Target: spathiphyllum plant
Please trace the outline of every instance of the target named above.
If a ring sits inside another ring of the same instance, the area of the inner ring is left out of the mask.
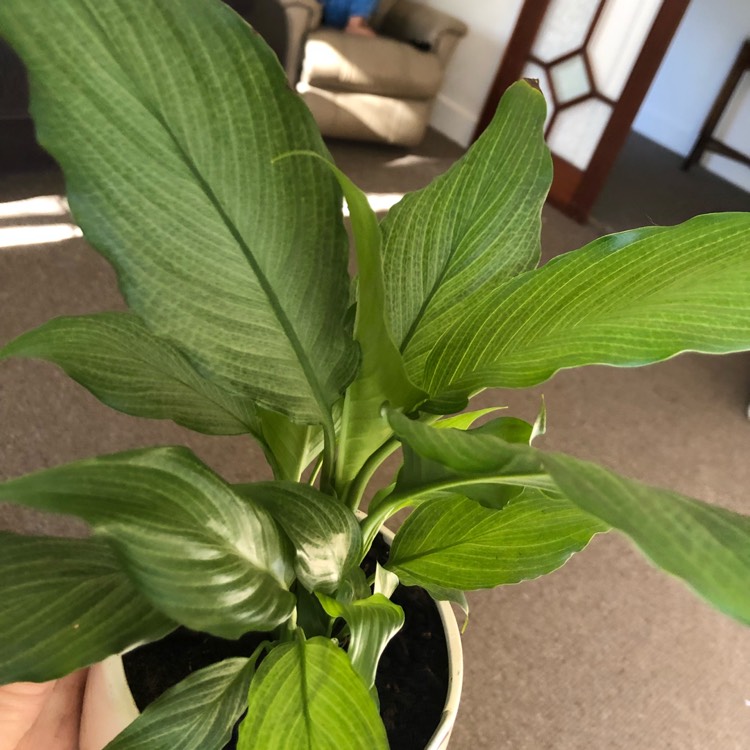
[[[533,387],[561,369],[593,364],[641,366],[687,350],[720,354],[750,348],[750,214],[706,215],[674,227],[650,227],[604,237],[539,268],[540,213],[551,179],[551,159],[543,141],[544,97],[524,81],[509,88],[490,127],[462,159],[425,189],[407,195],[379,223],[362,192],[334,167],[308,110],[288,85],[276,58],[249,26],[217,0],[1,0],[0,30],[28,65],[38,138],[64,170],[71,209],[90,244],[113,264],[130,311],[55,319],[5,345],[0,357],[34,357],[54,362],[111,408],[136,416],[166,419],[208,435],[249,435],[261,445],[275,479],[233,487],[184,447],[155,447],[91,458],[4,482],[0,500],[80,517],[93,529],[89,539],[0,536],[0,683],[50,680],[183,627],[231,640],[254,630],[268,635],[252,658],[233,658],[199,670],[142,713],[109,747],[220,749],[238,718],[240,750],[388,747],[373,681],[381,653],[405,618],[389,598],[396,581],[460,603],[464,591],[515,583],[552,572],[599,533],[612,529],[629,537],[651,561],[731,617],[750,624],[750,518],[622,477],[600,466],[531,447],[543,425],[468,406],[482,389]],[[413,510],[396,534],[387,564],[368,579],[359,566],[383,523],[405,507]],[[404,460],[388,484],[377,489],[366,519],[355,514],[378,466],[400,447]],[[348,274],[349,243],[342,216],[343,197],[350,210],[358,272],[353,284]]]

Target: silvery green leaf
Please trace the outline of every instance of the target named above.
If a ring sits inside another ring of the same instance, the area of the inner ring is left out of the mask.
[[[369,691],[373,688],[379,659],[389,642],[404,625],[404,613],[401,607],[395,604],[383,593],[376,593],[366,598],[359,599],[347,604],[322,594],[317,595],[328,616],[343,619],[349,627],[350,634],[348,652],[353,667],[362,678]]]
[[[291,553],[270,515],[261,507],[243,500],[222,480],[185,448],[159,448],[130,451],[81,461],[0,483],[0,501],[15,502],[32,508],[80,516],[113,546],[129,579],[155,608],[179,623],[223,637],[235,638],[250,630],[268,630],[285,621],[294,609],[294,597],[288,590],[294,578]]]
[[[246,708],[248,691],[255,665],[255,659],[231,658],[193,672],[190,676],[168,690],[147,707],[139,717],[106,746],[105,750],[173,750],[178,747],[182,750],[222,750],[231,737],[233,727]]]
[[[139,642],[159,639],[176,627],[176,623],[162,614],[137,590],[123,571],[110,547],[103,540],[21,536],[7,533],[0,533],[0,669],[0,684],[22,681],[39,682],[58,678],[117,653]]]
[[[399,585],[398,577],[390,571],[383,567],[376,561],[376,569],[373,587],[373,593],[381,594],[390,600],[393,593]]]
[[[295,557],[295,573],[304,586],[311,591],[321,591],[329,593],[336,591],[347,571],[358,562],[357,556],[361,545],[361,535],[359,525],[353,512],[334,498],[306,485],[293,482],[274,481],[234,486],[240,496],[265,509],[291,540]]]

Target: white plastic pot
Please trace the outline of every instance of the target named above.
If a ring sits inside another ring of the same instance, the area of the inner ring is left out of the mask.
[[[461,693],[463,677],[463,659],[461,638],[454,613],[450,605],[446,602],[436,602],[445,632],[448,651],[448,664],[449,676],[447,696],[440,722],[425,750],[447,750],[450,738],[458,711]]]
[[[121,657],[116,655],[90,668],[85,693],[81,720],[80,741],[80,750],[101,750],[136,718],[139,714],[127,683]],[[425,750],[447,750],[457,714],[463,680],[463,661],[461,639],[455,616],[450,605],[445,602],[436,602],[445,632],[448,650],[449,670],[448,692],[440,722]],[[394,534],[384,527],[381,532],[390,546]]]
[[[445,633],[448,652],[448,687],[445,704],[438,727],[424,750],[447,750],[450,738],[457,715],[461,695],[463,676],[463,658],[461,638],[455,615],[450,604],[446,602],[435,602],[438,609]],[[380,532],[390,547],[394,537],[394,533],[386,527],[381,527]]]

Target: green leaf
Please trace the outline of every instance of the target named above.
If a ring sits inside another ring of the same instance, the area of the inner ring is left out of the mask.
[[[349,625],[350,639],[348,654],[355,671],[361,676],[368,690],[374,687],[376,673],[379,660],[388,643],[404,625],[404,613],[401,607],[393,603],[384,594],[376,593],[371,596],[345,604],[319,593],[318,597],[326,612],[333,618],[342,618]]]
[[[172,750],[178,747],[182,750],[222,750],[231,737],[233,727],[246,708],[248,691],[255,667],[255,659],[231,658],[193,672],[190,676],[168,690],[146,708],[138,718],[106,746],[105,750]]]
[[[381,254],[381,229],[365,194],[338,169],[330,165],[343,191],[350,213],[355,244],[358,272],[357,299],[354,336],[361,349],[362,361],[358,375],[347,390],[344,402],[337,465],[337,486],[342,493],[354,479],[365,462],[391,435],[388,424],[381,419],[381,407],[386,401],[394,408],[410,410],[425,399],[428,395],[413,385],[406,374],[403,359],[393,340],[385,318],[385,293]]]
[[[407,448],[404,466],[399,474],[396,493],[420,488],[424,491],[451,491],[462,484],[480,483],[483,478],[492,483],[516,486],[536,486],[554,489],[542,467],[538,454],[524,443],[532,433],[531,425],[514,418],[498,418],[475,430],[460,430],[453,428],[439,428],[411,419],[393,410],[388,410],[387,417],[394,431]],[[507,442],[504,437],[522,440],[517,443]]]
[[[653,488],[619,476],[599,466],[559,454],[546,454],[542,461],[561,489],[573,504],[628,536],[654,564],[684,581],[699,595],[723,612],[750,626],[750,518],[665,490]]]
[[[275,481],[241,485],[234,488],[239,495],[264,508],[274,519],[289,538],[295,551],[294,567],[296,575],[305,587],[312,591],[334,592],[339,586],[345,573],[356,563],[361,543],[360,529],[355,514],[335,499],[309,486],[292,482]]]
[[[360,566],[355,566],[348,571],[336,593],[336,599],[341,602],[347,604],[359,599],[364,599],[369,597],[372,593],[365,573]]]
[[[542,94],[523,81],[509,87],[490,126],[459,162],[421,191],[408,195],[390,211],[382,225],[384,237],[383,257],[388,319],[396,342],[404,356],[408,374],[414,382],[432,395],[440,395],[430,385],[424,362],[447,328],[466,317],[505,281],[536,266],[540,249],[541,209],[552,178],[551,158],[544,143],[543,130],[546,109]],[[478,354],[481,343],[467,337],[462,340],[460,353],[470,360]],[[502,317],[484,322],[496,327]]]
[[[721,354],[750,348],[750,213],[703,215],[671,228],[649,228],[603,237],[583,248],[560,257],[495,289],[446,330],[425,361],[423,380],[418,381],[431,393],[460,391],[471,392],[484,387],[526,387],[541,382],[560,369],[592,364],[636,366],[659,361],[686,350]]]
[[[4,0],[0,6],[0,29],[31,71],[32,105],[38,139],[63,167],[72,211],[89,242],[115,266],[126,301],[156,335],[169,340],[186,353],[206,377],[295,420],[330,425],[330,408],[356,373],[357,352],[344,324],[348,301],[347,240],[341,217],[341,193],[330,171],[314,160],[273,164],[274,157],[299,147],[329,157],[309,110],[289,87],[279,61],[254,30],[220,0],[140,0],[134,13],[132,0]]]
[[[433,426],[441,429],[448,428],[467,430],[471,428],[476,421],[482,417],[508,407],[490,407],[486,408],[445,417],[433,423]]]
[[[259,412],[263,438],[274,459],[277,478],[293,481],[299,481],[303,471],[323,449],[323,433],[319,426],[294,423],[281,414],[260,408]]]
[[[461,495],[480,503],[486,507],[498,509],[502,508],[512,499],[525,492],[540,492],[527,487],[504,485],[490,484],[474,484],[461,487]],[[523,420],[512,417],[500,417],[471,430],[472,434],[484,434],[498,437],[508,442],[529,445],[533,438],[537,427],[531,425]],[[425,463],[424,459],[418,459],[415,455],[413,460]]]
[[[533,487],[554,492],[557,488],[542,467],[539,457],[528,445],[507,443],[499,434],[524,440],[534,432],[530,425],[512,418],[501,418],[475,430],[458,429],[439,424],[431,425],[407,417],[393,410],[385,410],[386,415],[396,435],[403,443],[404,462],[395,485],[383,490],[374,497],[368,510],[368,517],[362,522],[363,550],[368,549],[381,525],[399,510],[416,506],[445,494],[459,493],[495,509],[501,508],[524,488]],[[445,421],[463,426],[467,421],[452,417]]]
[[[294,608],[294,596],[287,590],[293,579],[291,556],[272,518],[261,508],[238,497],[221,479],[184,448],[155,448],[128,452],[86,460],[32,474],[0,484],[0,499],[44,510],[76,515],[87,521],[113,545],[129,578],[157,609],[183,625],[227,638],[236,638],[250,630],[269,630],[287,619]]]
[[[294,592],[296,596],[296,625],[308,636],[318,636],[331,637],[333,622],[323,608],[315,593],[310,592],[304,585],[297,585]]]
[[[454,391],[449,393],[445,392],[431,398],[420,406],[420,411],[426,414],[438,415],[453,414],[463,411],[468,406],[471,394],[460,391]]]
[[[465,616],[464,626],[461,632],[463,633],[468,622],[470,611],[469,603],[464,592],[460,590],[447,588],[439,586],[433,584],[426,588],[431,597],[437,601],[446,601],[454,604],[462,610]]]
[[[529,445],[534,433],[534,427],[530,424],[521,419],[514,417],[499,417],[470,430],[472,435],[489,435],[497,437],[509,443],[513,443]]]
[[[407,445],[403,445],[404,465],[400,477],[400,488],[448,479],[455,476],[455,472],[435,461],[422,457]],[[523,491],[523,487],[492,484],[487,485],[474,484],[461,487],[461,494],[489,507],[501,508],[510,499]],[[472,429],[472,434],[493,434],[510,442],[529,442],[533,431],[532,427],[522,420],[508,417],[493,420],[478,428]],[[494,407],[460,414],[444,418],[432,424],[436,429],[449,429],[470,430],[477,419],[506,407]],[[370,508],[377,511],[377,503],[373,508],[374,500]]]
[[[397,576],[383,567],[376,561],[376,570],[373,583],[373,593],[377,594],[381,594],[390,600],[392,595],[399,585],[399,581]]]
[[[177,625],[155,609],[134,587],[119,565],[108,545],[98,539],[67,539],[43,537],[29,537],[0,533],[0,661],[0,685],[22,680],[39,682],[58,678],[119,652],[138,642],[156,640],[170,632]]]
[[[455,495],[433,499],[419,506],[408,518],[395,537],[387,567],[398,575],[403,584],[465,590],[488,588],[535,578],[553,571],[565,563],[571,555],[585,547],[594,534],[607,529],[604,524],[573,506],[569,502],[540,494],[532,498],[520,497],[511,501],[501,510],[488,509],[471,500]]]
[[[527,441],[533,432],[531,426],[519,420],[503,417],[474,430],[438,429],[390,410],[387,415],[394,430],[405,444],[405,461],[392,496],[376,510],[380,516],[409,505],[417,506],[395,537],[388,566],[406,585],[420,585],[437,593],[446,589],[469,590],[516,582],[551,572],[587,544],[593,534],[607,527],[573,506],[565,499],[540,490],[558,489],[543,469],[539,452],[523,443],[508,443],[499,435]],[[489,495],[476,498],[483,504],[468,498],[477,493]],[[507,489],[524,489],[515,497]]]
[[[94,315],[56,319],[21,336],[0,350],[0,357],[19,356],[41,358],[55,363],[110,407],[135,416],[171,419],[177,423],[200,432],[226,435],[252,433],[260,442],[276,474],[285,479],[298,480],[302,471],[322,449],[322,431],[318,426],[293,423],[284,415],[264,409],[257,409],[250,400],[233,394],[201,376],[181,352],[164,340],[153,335],[136,315],[125,313],[102,313]]]
[[[112,312],[86,316],[57,318],[19,337],[0,350],[0,359],[12,356],[38,358],[53,362],[107,405],[119,411],[136,416],[160,419],[170,419],[183,426],[206,434],[231,435],[251,432],[258,435],[260,427],[257,412],[250,402],[226,391],[199,375],[185,356],[167,342],[154,336],[136,315]]]
[[[248,713],[240,726],[238,750],[288,750],[292,748],[322,750],[387,750],[388,746],[385,730],[375,705],[362,679],[354,670],[346,654],[329,640],[319,637],[307,641],[303,640],[275,648],[261,664],[251,684],[248,701]]]

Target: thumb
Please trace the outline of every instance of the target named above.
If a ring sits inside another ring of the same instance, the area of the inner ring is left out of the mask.
[[[39,716],[45,703],[51,694],[57,681],[41,683],[26,682],[0,686],[0,750],[14,750]]]

